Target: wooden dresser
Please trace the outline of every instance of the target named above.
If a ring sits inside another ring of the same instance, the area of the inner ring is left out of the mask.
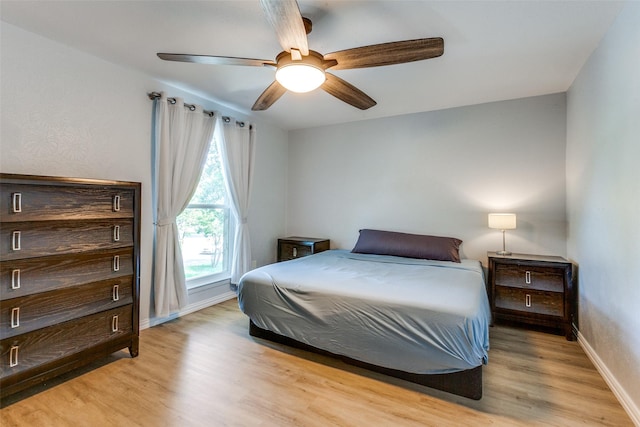
[[[324,251],[330,249],[330,242],[328,239],[324,239],[301,237],[292,236],[292,237],[278,239],[277,258],[278,262],[289,260],[306,256]]]
[[[568,340],[575,339],[572,327],[575,320],[576,296],[572,263],[562,257],[515,254],[504,256],[489,251],[489,282],[491,306],[494,321],[507,320],[557,329],[563,333]]]
[[[141,187],[139,183],[20,175],[0,174],[0,399],[127,347],[133,358],[138,354],[139,326],[139,251]]]

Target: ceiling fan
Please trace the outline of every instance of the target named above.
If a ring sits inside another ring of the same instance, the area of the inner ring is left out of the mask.
[[[158,57],[164,60],[217,65],[271,66],[276,68],[275,80],[259,97],[251,109],[255,111],[266,110],[288,90],[296,92],[308,92],[319,87],[335,97],[363,111],[375,105],[376,101],[354,86],[339,77],[326,71],[382,66],[423,60],[441,56],[444,50],[444,41],[441,37],[399,41],[365,46],[334,52],[324,55],[308,48],[307,34],[311,32],[312,24],[309,19],[302,17],[296,0],[259,0],[269,22],[274,28],[284,51],[277,55],[275,61],[235,57],[168,53],[157,53]]]

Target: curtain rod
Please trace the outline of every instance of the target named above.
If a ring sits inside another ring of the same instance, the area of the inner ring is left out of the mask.
[[[151,92],[147,94],[150,100],[154,100],[161,97],[161,93],[155,92]],[[188,108],[192,111],[196,111],[196,105],[184,103],[184,106]],[[231,118],[227,116],[222,116],[223,123],[231,123]],[[203,110],[203,113],[211,117],[215,115],[212,111]],[[172,104],[176,104],[176,98],[166,98]],[[239,127],[244,127],[246,123],[237,121],[236,122]],[[250,124],[250,130],[252,127]]]
[[[150,100],[154,100],[160,98],[161,94],[157,92],[151,92],[147,94]],[[195,111],[197,107],[195,105],[191,104],[184,103],[184,106],[192,111]],[[203,110],[203,113],[209,116],[209,117],[213,117],[215,114],[211,111]],[[176,104],[176,98],[167,98],[168,102],[172,104]]]

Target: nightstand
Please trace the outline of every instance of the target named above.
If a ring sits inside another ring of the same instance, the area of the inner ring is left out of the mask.
[[[568,340],[575,340],[572,328],[575,316],[576,296],[573,280],[573,264],[562,257],[515,254],[505,256],[499,255],[495,252],[488,252],[489,269],[488,274],[492,315],[495,322],[502,320],[523,323],[560,330]]]
[[[330,241],[326,239],[310,238],[293,236],[291,237],[278,239],[277,258],[278,262],[289,260],[306,256],[321,252],[330,249]]]

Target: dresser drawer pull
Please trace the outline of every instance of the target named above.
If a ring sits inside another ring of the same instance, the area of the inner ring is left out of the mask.
[[[12,212],[15,213],[21,213],[22,211],[21,202],[22,198],[22,194],[20,193],[13,193],[12,196]]]
[[[113,211],[115,212],[119,212],[120,210],[120,195],[115,195],[113,198]]]
[[[11,287],[13,290],[20,289],[21,284],[20,281],[21,276],[20,269],[13,269],[12,272]]]
[[[531,284],[531,273],[530,271],[526,271],[525,276],[525,280],[526,284]]]
[[[119,284],[118,286],[117,284],[113,286],[112,293],[112,299],[114,302],[119,300]]]
[[[12,234],[12,249],[13,251],[17,251],[21,250],[21,231],[14,231]]]
[[[115,255],[113,258],[113,271],[115,272],[119,271],[120,267],[120,259],[119,255]]]
[[[11,315],[11,328],[16,328],[20,326],[20,308],[18,307],[14,307],[16,308],[12,308]]]
[[[297,257],[297,248],[294,247],[292,251],[293,251],[293,256],[294,258]]]
[[[120,227],[119,225],[115,225],[113,231],[113,241],[118,242],[120,239]]]
[[[10,358],[9,365],[10,367],[14,367],[18,365],[19,364],[18,355],[19,347],[17,346],[12,346],[10,350]]]
[[[118,332],[118,315],[114,315],[112,318],[112,322],[111,329],[112,332]]]
[[[530,294],[526,294],[525,297],[525,306],[527,307],[531,307],[531,296]]]

